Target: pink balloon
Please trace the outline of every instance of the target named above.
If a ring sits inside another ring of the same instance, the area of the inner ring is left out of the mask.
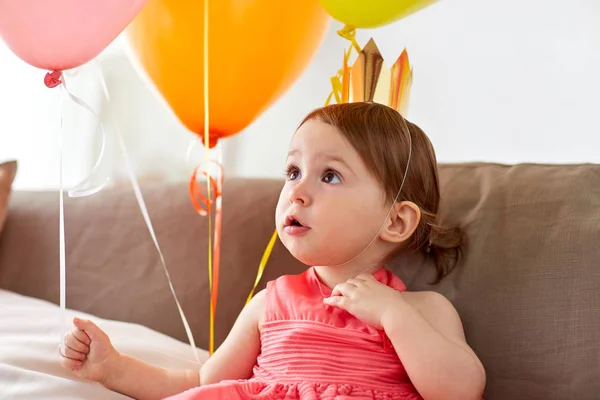
[[[64,70],[78,67],[90,61],[102,52],[129,24],[142,9],[147,0],[0,0],[0,36],[14,53],[24,61],[38,68],[50,70]]]

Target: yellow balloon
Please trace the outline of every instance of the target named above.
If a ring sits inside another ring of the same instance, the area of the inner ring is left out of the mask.
[[[416,12],[436,2],[438,0],[319,0],[327,12],[335,19],[347,25],[357,28],[373,28],[389,24]]]

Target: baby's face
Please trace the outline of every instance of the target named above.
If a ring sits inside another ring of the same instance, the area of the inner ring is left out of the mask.
[[[378,233],[389,209],[385,202],[385,196],[379,183],[366,167],[358,154],[351,145],[334,127],[317,120],[309,120],[298,129],[292,140],[287,160],[287,180],[281,192],[276,212],[276,224],[280,239],[293,256],[305,264],[313,266],[335,266],[345,263],[363,251]]]

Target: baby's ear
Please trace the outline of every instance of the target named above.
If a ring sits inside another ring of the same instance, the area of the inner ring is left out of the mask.
[[[421,217],[421,210],[415,203],[408,201],[404,201],[395,203],[387,222],[379,237],[385,241],[393,243],[402,243],[409,239],[416,229],[419,224]]]

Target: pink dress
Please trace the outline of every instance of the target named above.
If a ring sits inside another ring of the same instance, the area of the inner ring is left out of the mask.
[[[411,383],[403,366],[385,333],[369,326],[342,309],[325,305],[322,299],[331,295],[331,289],[321,283],[314,269],[310,268],[302,274],[284,276],[267,284],[265,317],[261,332],[261,350],[251,379],[230,381],[195,388],[169,398],[173,400],[206,399],[234,400],[241,399],[300,399],[304,400],[335,399],[378,399],[423,400]],[[402,281],[383,268],[373,275],[378,281],[399,291],[407,290]]]

